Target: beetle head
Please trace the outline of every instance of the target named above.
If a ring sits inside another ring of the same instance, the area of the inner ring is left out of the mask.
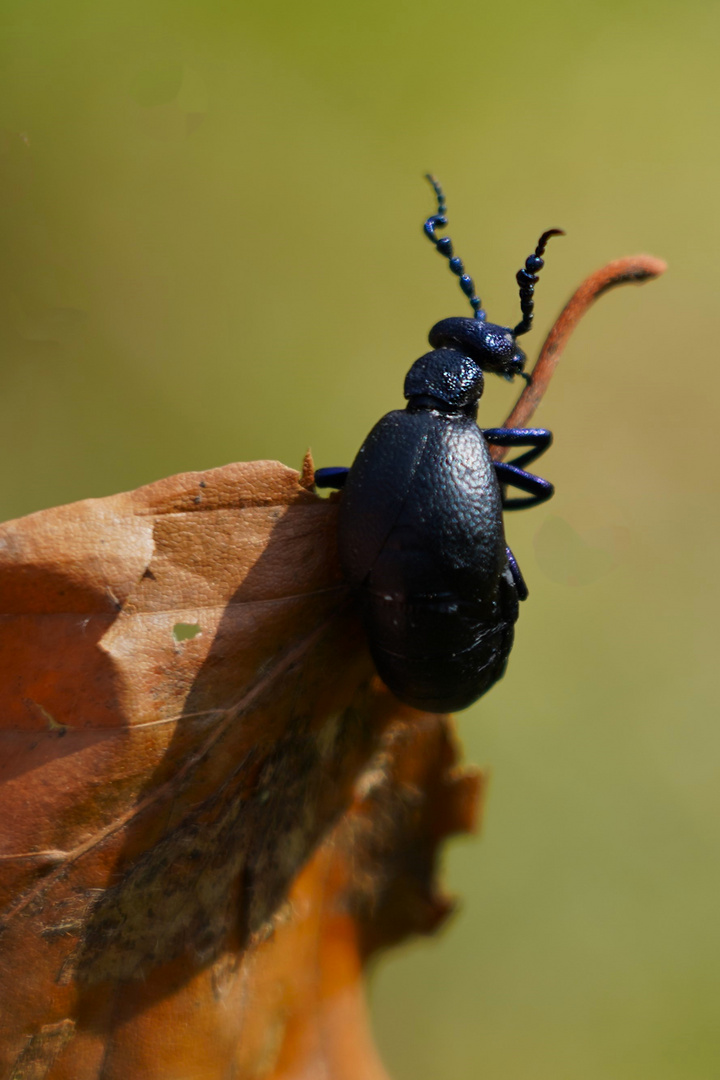
[[[425,221],[423,231],[439,253],[447,260],[451,272],[458,277],[460,288],[469,301],[474,313],[474,319],[460,318],[445,319],[433,327],[429,336],[431,344],[436,348],[465,349],[484,371],[494,372],[510,379],[520,373],[529,383],[530,377],[524,374],[525,354],[516,344],[516,338],[530,331],[534,312],[534,289],[544,264],[543,256],[550,238],[565,234],[559,229],[549,229],[542,234],[534,251],[528,257],[516,276],[520,292],[521,320],[513,329],[486,322],[486,315],[472,279],[466,272],[462,260],[456,255],[450,238],[437,236],[438,229],[445,229],[448,223],[445,196],[441,186],[434,176],[426,174],[437,198],[437,212]]]
[[[508,379],[523,373],[526,360],[525,352],[517,345],[515,334],[512,329],[472,318],[462,317],[455,317],[442,320],[433,326],[429,335],[430,344],[437,349],[457,349],[473,360],[484,371],[502,375]]]

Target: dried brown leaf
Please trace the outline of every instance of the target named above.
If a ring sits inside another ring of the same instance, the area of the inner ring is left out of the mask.
[[[0,527],[0,1077],[55,1080],[266,1077],[384,1077],[366,1029],[361,968],[372,949],[437,926],[450,907],[433,880],[437,846],[445,835],[472,827],[480,777],[457,770],[448,720],[401,707],[374,677],[359,624],[336,561],[335,504],[312,494],[310,460],[300,474],[273,462],[257,462],[173,477],[129,493],[48,510]]]

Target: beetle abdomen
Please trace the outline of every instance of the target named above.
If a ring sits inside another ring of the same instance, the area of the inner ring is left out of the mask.
[[[401,700],[416,708],[431,712],[447,712],[465,708],[483,694],[503,675],[513,641],[518,602],[509,575],[503,579],[494,603],[467,601],[451,597],[397,597],[378,595],[368,584],[363,590],[363,608],[373,660],[382,679]]]

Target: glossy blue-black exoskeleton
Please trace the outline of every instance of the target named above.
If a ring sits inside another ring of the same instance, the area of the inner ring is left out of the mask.
[[[437,181],[430,176],[439,208],[424,224],[424,232],[448,261],[474,311],[473,318],[446,318],[432,327],[428,338],[434,349],[413,363],[404,383],[407,408],[386,414],[368,435],[351,468],[317,469],[316,485],[344,489],[339,509],[339,548],[343,571],[360,592],[371,653],[381,677],[400,700],[419,709],[440,713],[465,708],[479,698],[503,675],[512,645],[519,602],[527,597],[525,582],[504,537],[503,510],[532,506],[551,497],[553,486],[523,468],[550,446],[551,433],[543,429],[479,429],[476,419],[484,372],[524,376],[525,357],[516,340],[530,329],[533,316],[533,293],[547,240],[561,230],[546,231],[518,274],[522,320],[513,329],[489,323],[475,289],[448,237],[438,238],[436,231],[447,225],[445,198]],[[528,447],[510,463],[492,461],[488,445]],[[525,497],[507,497],[508,486],[524,491]]]

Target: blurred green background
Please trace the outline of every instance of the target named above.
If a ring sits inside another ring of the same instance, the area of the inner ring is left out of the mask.
[[[0,513],[4,519],[68,500],[131,488],[169,473],[268,456],[298,467],[309,444],[319,464],[348,464],[376,418],[402,403],[402,381],[433,320],[467,312],[456,284],[420,232],[434,204],[421,173],[435,170],[448,191],[452,235],[494,321],[519,318],[514,274],[544,228],[562,225],[569,235],[550,246],[528,349],[534,356],[556,314],[582,276],[612,258],[644,250],[668,258],[671,270],[660,282],[603,297],[578,330],[536,421],[554,429],[557,442],[540,470],[558,485],[552,504],[509,519],[508,535],[531,587],[506,680],[458,721],[467,758],[490,765],[493,776],[483,839],[455,841],[445,862],[449,886],[464,898],[456,922],[436,941],[414,945],[381,961],[372,986],[374,1021],[382,1053],[397,1080],[676,1080],[720,1077],[720,734],[717,704],[717,364],[720,155],[718,149],[720,5],[703,2],[436,3],[206,0],[4,0],[0,14],[1,301]],[[500,423],[518,388],[489,379],[480,423]]]

